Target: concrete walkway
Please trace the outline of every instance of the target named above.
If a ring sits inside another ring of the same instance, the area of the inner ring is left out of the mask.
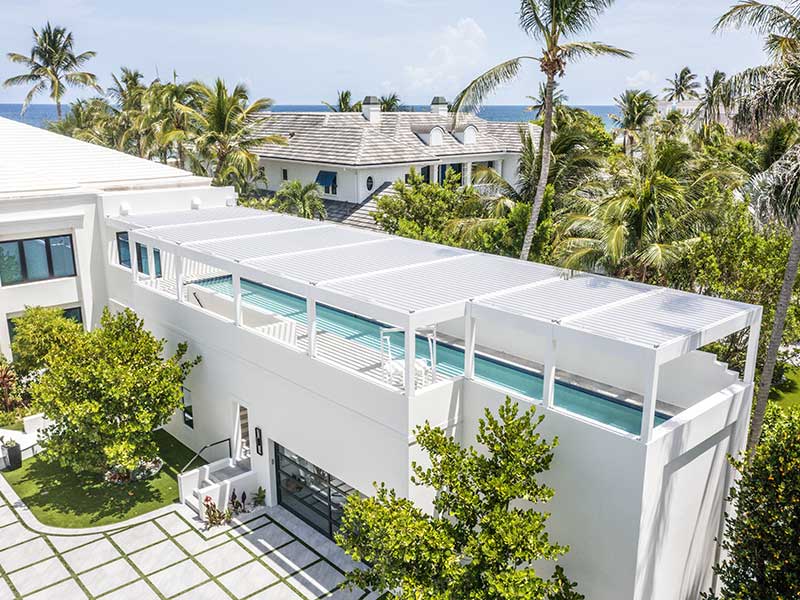
[[[229,526],[204,530],[203,525],[187,507],[176,504],[121,524],[87,529],[64,529],[45,526],[39,523],[0,475],[0,600],[67,600],[93,598],[142,600],[175,598],[197,600],[233,599],[288,600],[327,598],[334,600],[375,600],[378,594],[341,588],[346,572],[358,566],[332,542],[280,507],[262,509],[246,514]]]

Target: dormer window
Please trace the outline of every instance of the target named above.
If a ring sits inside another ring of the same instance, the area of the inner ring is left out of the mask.
[[[413,128],[412,129],[425,144],[432,147],[442,145],[446,131],[441,127],[437,125],[432,126],[428,125],[429,126],[424,126]]]
[[[478,128],[472,124],[465,124],[458,127],[453,131],[454,135],[462,144],[467,145],[475,144],[477,141]]]

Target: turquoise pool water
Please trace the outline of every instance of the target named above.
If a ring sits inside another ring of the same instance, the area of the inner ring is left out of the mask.
[[[638,409],[566,383],[555,382],[554,402],[556,406],[633,434],[640,434],[642,411]],[[475,366],[475,377],[531,398],[542,399],[543,380],[541,376],[529,370],[476,353]],[[319,332],[329,332],[380,352],[380,332],[386,325],[320,304],[317,308],[317,327]],[[243,302],[296,321],[305,324],[307,317],[305,299],[265,286],[242,279],[241,285]],[[464,364],[463,350],[439,341],[436,348],[438,372],[448,376],[457,376],[463,374]],[[219,293],[232,296],[232,282],[230,276],[205,279],[195,283]],[[392,333],[392,356],[398,358],[404,358],[404,333]],[[416,337],[416,357],[430,359],[429,345],[426,338]],[[669,419],[664,415],[656,414],[656,426]]]

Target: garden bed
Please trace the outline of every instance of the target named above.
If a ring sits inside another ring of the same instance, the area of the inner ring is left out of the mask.
[[[15,471],[2,472],[4,477],[41,523],[52,526],[78,528],[111,524],[141,515],[178,501],[177,474],[195,453],[169,434],[160,430],[155,433],[159,456],[164,460],[163,466],[156,476],[151,479],[123,485],[106,484],[98,475],[85,476],[76,474],[55,464],[49,464],[38,458],[25,460],[21,468]],[[194,465],[199,466],[203,461],[195,461]]]

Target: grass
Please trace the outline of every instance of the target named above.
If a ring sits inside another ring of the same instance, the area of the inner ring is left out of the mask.
[[[787,370],[785,379],[778,385],[773,387],[770,394],[770,399],[776,404],[782,408],[800,407],[800,367]]]
[[[12,430],[22,432],[24,431],[24,424],[22,418],[9,424],[1,424],[0,429]]]
[[[69,528],[89,527],[116,523],[151,511],[178,501],[177,473],[195,455],[192,451],[166,432],[158,430],[155,435],[164,464],[158,475],[148,480],[124,485],[107,484],[95,475],[78,475],[55,464],[48,463],[37,457],[23,461],[21,469],[3,472],[4,477],[41,523],[46,525]],[[202,460],[198,459],[194,466],[202,465]]]

